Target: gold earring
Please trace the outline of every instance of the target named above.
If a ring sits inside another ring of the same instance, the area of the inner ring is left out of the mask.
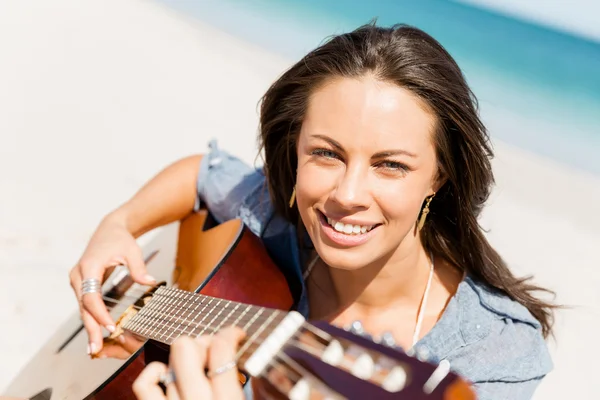
[[[296,195],[296,188],[295,185],[289,201],[289,207],[292,208],[294,204]]]
[[[422,229],[426,221],[427,216],[430,211],[429,206],[432,200],[436,193],[434,192],[427,200],[426,204],[424,208],[421,213],[421,215],[418,222],[418,230]]]

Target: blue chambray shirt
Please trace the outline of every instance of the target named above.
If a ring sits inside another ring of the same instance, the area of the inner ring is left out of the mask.
[[[542,378],[552,370],[553,366],[539,323],[525,307],[507,297],[492,293],[482,284],[468,276],[460,283],[456,293],[449,302],[440,320],[415,346],[414,350],[435,364],[445,359],[450,363],[451,369],[471,382],[480,400],[529,400]],[[197,185],[198,195],[196,209],[204,202],[219,223],[239,217],[253,233],[260,237],[273,260],[287,277],[294,295],[298,300],[294,308],[307,317],[308,313],[308,298],[302,277],[301,256],[295,227],[274,213],[264,174],[219,148],[214,140],[208,145],[210,149],[201,162]]]

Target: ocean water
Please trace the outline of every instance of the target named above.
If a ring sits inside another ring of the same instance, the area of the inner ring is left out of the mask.
[[[439,0],[372,0],[366,1],[314,0],[281,1],[275,0],[157,0],[162,3],[200,20],[295,61],[332,35],[351,30],[376,18],[380,25],[403,23],[413,25],[427,32],[440,41],[458,62],[480,102],[481,114],[491,133],[492,137],[600,176],[600,49],[600,43],[501,15],[466,4]]]

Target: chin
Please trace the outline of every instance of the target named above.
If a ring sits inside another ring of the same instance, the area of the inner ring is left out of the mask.
[[[373,261],[373,251],[369,252],[368,249],[364,249],[354,248],[350,249],[336,248],[320,242],[319,244],[315,244],[315,248],[320,257],[329,267],[344,270],[358,270],[372,263]]]

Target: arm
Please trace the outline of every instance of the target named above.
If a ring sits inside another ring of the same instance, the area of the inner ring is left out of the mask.
[[[142,252],[135,239],[144,233],[154,228],[177,220],[192,212],[197,198],[196,182],[202,156],[191,156],[176,162],[166,168],[153,178],[126,203],[105,217],[99,225],[76,266],[70,271],[70,282],[79,304],[82,320],[89,337],[88,354],[96,354],[102,349],[103,341],[101,326],[113,333],[115,324],[106,307],[99,292],[81,295],[81,284],[84,279],[96,279],[101,281],[107,268],[122,264],[127,266],[134,281],[140,284],[151,285],[155,283],[154,278],[146,274],[146,267],[143,260]]]
[[[105,219],[122,224],[135,238],[157,227],[179,220],[192,212],[196,201],[197,193],[196,185],[199,167],[203,155],[195,155],[180,160],[170,165],[159,173],[140,189],[130,200],[108,215]]]

